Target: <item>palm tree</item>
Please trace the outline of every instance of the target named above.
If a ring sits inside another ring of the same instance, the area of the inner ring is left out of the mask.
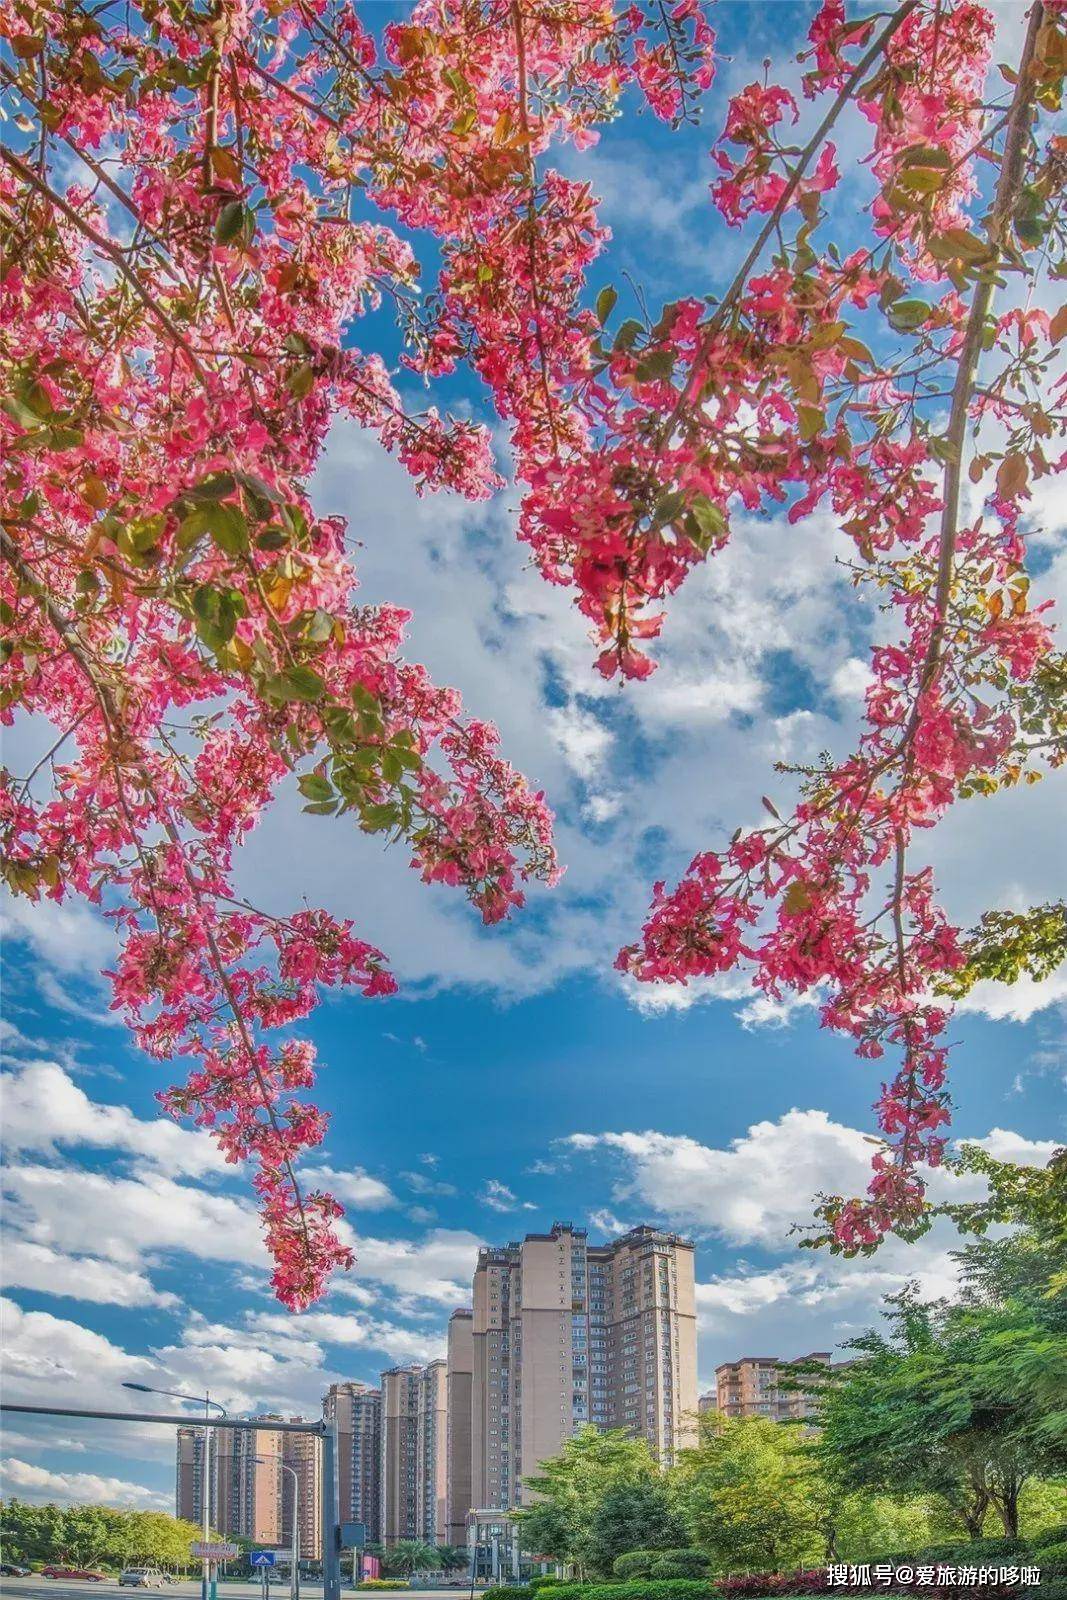
[[[442,1545],[437,1549],[441,1570],[448,1572],[467,1569],[470,1563],[470,1550],[465,1546]]]
[[[419,1540],[401,1540],[385,1549],[382,1559],[382,1570],[384,1575],[410,1577],[418,1571],[438,1570],[442,1566],[440,1548]]]

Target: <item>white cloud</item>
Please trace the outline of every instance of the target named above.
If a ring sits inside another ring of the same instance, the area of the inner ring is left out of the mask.
[[[170,1307],[182,1304],[174,1294],[156,1290],[146,1274],[87,1256],[74,1256],[16,1237],[7,1237],[3,1251],[3,1277],[7,1289],[22,1288],[88,1302],[131,1307],[137,1306]]]
[[[85,1146],[119,1150],[155,1164],[173,1176],[199,1176],[230,1171],[214,1140],[207,1134],[182,1128],[168,1118],[142,1120],[124,1105],[109,1105],[91,1100],[65,1069],[53,1062],[38,1059],[0,1076],[3,1110],[4,1145],[9,1153],[28,1151],[55,1154],[58,1146]]]
[[[128,1509],[173,1511],[173,1494],[160,1492],[126,1480],[84,1472],[66,1473],[51,1471],[12,1456],[0,1461],[0,1476],[5,1484],[7,1493],[32,1502],[57,1501],[61,1503],[82,1502]]]
[[[758,1122],[724,1148],[706,1146],[691,1138],[652,1131],[571,1135],[564,1141],[575,1150],[589,1153],[600,1147],[621,1155],[623,1171],[614,1188],[617,1197],[640,1201],[643,1206],[681,1226],[704,1229],[734,1244],[786,1249],[792,1228],[810,1223],[812,1198],[819,1192],[862,1193],[870,1176],[871,1137],[831,1119],[825,1111],[793,1109],[777,1119]],[[1056,1148],[1051,1141],[1037,1141],[997,1128],[979,1142],[1000,1158],[1043,1166]],[[957,1177],[942,1169],[930,1175],[931,1191],[961,1197],[983,1190],[978,1180]]]
[[[356,1280],[367,1279],[410,1295],[450,1305],[466,1304],[481,1241],[477,1235],[463,1230],[435,1229],[416,1242],[400,1239],[387,1240],[360,1236],[355,1242],[357,1261]],[[339,1278],[336,1286],[343,1291],[346,1280]]]
[[[480,1203],[492,1210],[504,1213],[520,1209],[535,1210],[533,1203],[521,1201],[509,1186],[497,1179],[491,1178],[486,1180],[478,1197]]]
[[[300,1315],[300,1327],[313,1337],[329,1344],[360,1348],[382,1354],[389,1365],[412,1361],[426,1362],[444,1355],[447,1341],[441,1330],[412,1329],[386,1320],[312,1310]],[[262,1336],[272,1337],[285,1334],[287,1319],[283,1313],[253,1313],[249,1318],[249,1327]]]
[[[341,1171],[327,1166],[302,1168],[300,1174],[301,1180],[325,1188],[348,1206],[359,1209],[377,1210],[396,1206],[399,1202],[387,1185],[358,1167],[348,1171]]]
[[[96,978],[113,958],[115,945],[114,929],[83,901],[71,900],[61,905],[47,898],[32,902],[21,896],[10,896],[6,892],[0,902],[0,931],[6,939],[28,942],[36,954],[59,972],[72,976]]]
[[[10,1217],[25,1238],[63,1252],[92,1254],[133,1268],[159,1252],[177,1252],[205,1260],[246,1264],[266,1261],[258,1215],[249,1202],[183,1185],[149,1169],[132,1179],[72,1168],[8,1164],[0,1178],[13,1203]]]

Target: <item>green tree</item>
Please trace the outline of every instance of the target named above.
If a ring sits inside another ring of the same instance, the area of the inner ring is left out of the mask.
[[[862,1356],[822,1397],[820,1450],[830,1478],[843,1490],[937,1495],[955,1512],[972,1538],[981,1538],[988,1509],[995,1508],[1008,1535],[1019,1533],[1019,1495],[1029,1476],[1049,1476],[1067,1465],[1059,1439],[1063,1420],[1055,1398],[1066,1372],[1064,1338],[1034,1315],[1023,1299],[1010,1297],[998,1304],[983,1304],[977,1284],[989,1262],[975,1272],[974,1286],[962,1304],[921,1304],[912,1289],[890,1299],[890,1336],[872,1332],[853,1343]]]
[[[0,1526],[7,1558],[17,1563],[46,1562],[58,1559],[61,1554],[60,1534],[63,1522],[63,1511],[56,1504],[32,1505],[14,1498],[0,1503]]]
[[[86,1566],[97,1564],[102,1560],[106,1546],[107,1527],[99,1507],[86,1505],[72,1505],[63,1512],[60,1537],[66,1555],[75,1565]]]
[[[470,1562],[470,1552],[466,1546],[455,1546],[444,1545],[436,1547],[442,1571],[451,1572],[469,1568]]]
[[[401,1540],[385,1548],[382,1557],[382,1571],[385,1576],[410,1577],[417,1571],[439,1570],[441,1563],[439,1547],[417,1540]]]
[[[573,1565],[581,1578],[597,1569],[598,1550],[592,1538],[596,1514],[607,1493],[616,1488],[654,1479],[660,1472],[646,1440],[632,1438],[623,1430],[599,1431],[589,1424],[564,1443],[558,1455],[541,1463],[539,1473],[524,1480],[537,1498],[531,1506],[514,1514],[521,1525],[522,1545],[527,1551]]]
[[[665,1478],[644,1477],[632,1482],[621,1482],[607,1489],[593,1510],[588,1533],[588,1561],[591,1570],[600,1576],[611,1576],[616,1556],[638,1550],[678,1550],[689,1544],[688,1531],[674,1504],[669,1485]]]
[[[763,1418],[729,1419],[708,1415],[701,1417],[698,1445],[681,1453],[676,1475],[677,1501],[694,1543],[710,1552],[717,1570],[782,1569],[823,1558],[827,1543],[827,1491],[809,1440],[796,1429]]]

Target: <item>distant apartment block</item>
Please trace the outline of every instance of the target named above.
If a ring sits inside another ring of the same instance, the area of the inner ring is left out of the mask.
[[[561,1222],[549,1232],[480,1252],[473,1285],[470,1356],[464,1329],[450,1343],[456,1392],[461,1393],[466,1361],[471,1363],[470,1505],[482,1509],[511,1507],[527,1499],[522,1483],[575,1432],[589,1422],[603,1428],[624,1428],[647,1439],[664,1464],[694,1438],[697,1401],[693,1242],[650,1227],[638,1227],[609,1244],[589,1246],[586,1231]],[[457,1477],[467,1471],[454,1417],[449,1463],[453,1476],[449,1499],[452,1528],[462,1496]]]
[[[726,1417],[763,1417],[779,1421],[803,1421],[814,1413],[814,1396],[811,1387],[794,1389],[786,1385],[791,1369],[812,1364],[830,1366],[831,1352],[818,1351],[786,1361],[776,1357],[747,1356],[716,1367],[716,1392],[713,1408]],[[709,1396],[702,1397],[701,1410],[705,1409],[703,1401],[713,1399]]]
[[[472,1488],[472,1396],[474,1361],[473,1311],[465,1308],[453,1311],[449,1320],[446,1371],[447,1424],[446,1429],[446,1506],[445,1543],[457,1546],[466,1545],[468,1536],[468,1513],[474,1504]]]
[[[203,1428],[181,1427],[177,1430],[176,1453],[176,1482],[175,1513],[178,1518],[185,1519],[201,1527],[203,1518],[203,1478],[204,1432]],[[212,1472],[209,1487],[211,1527],[217,1528],[217,1499],[215,1487],[215,1473]]]
[[[381,1375],[381,1540],[387,1545],[411,1538],[439,1544],[447,1543],[447,1368],[444,1359],[423,1366],[413,1365],[390,1369]]]
[[[215,1430],[213,1455],[217,1498],[217,1529],[226,1538],[237,1536],[270,1546],[280,1545],[282,1537],[282,1484],[278,1462],[282,1454],[284,1434],[275,1431],[228,1428]],[[257,1420],[282,1420],[271,1415]]]
[[[320,1560],[322,1555],[322,1453],[319,1441],[313,1434],[285,1433],[282,1437],[282,1461],[296,1474],[299,1550],[303,1559]],[[282,1498],[281,1543],[291,1549],[292,1542],[293,1478],[287,1473],[282,1473],[281,1494]],[[293,1417],[292,1421],[305,1420]]]
[[[289,1545],[292,1531],[293,1481],[282,1469],[283,1463],[297,1473],[301,1553],[308,1559],[321,1557],[321,1450],[314,1435],[292,1434],[270,1429],[219,1428],[213,1431],[209,1488],[211,1527],[225,1538],[241,1537],[266,1546]],[[202,1484],[203,1428],[179,1428],[176,1449],[176,1514],[199,1525],[202,1521]],[[282,1418],[272,1415],[255,1420],[279,1422]]]
[[[366,1527],[368,1544],[378,1544],[381,1537],[382,1391],[360,1382],[331,1384],[324,1401],[324,1419],[336,1428],[338,1444],[338,1483],[341,1520],[361,1523]]]

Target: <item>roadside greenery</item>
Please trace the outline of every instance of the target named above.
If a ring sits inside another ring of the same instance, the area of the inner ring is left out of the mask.
[[[1067,1521],[1067,1158],[1060,1154],[1044,1169],[1015,1167],[971,1146],[954,1165],[960,1178],[980,1173],[989,1183],[986,1199],[941,1207],[968,1238],[954,1255],[959,1287],[953,1300],[923,1301],[914,1285],[885,1301],[885,1325],[852,1341],[846,1362],[797,1379],[815,1395],[814,1426],[704,1414],[698,1419],[696,1442],[662,1471],[646,1445],[622,1432],[581,1431],[527,1483],[538,1499],[520,1515],[524,1549],[564,1564],[575,1578],[596,1584],[613,1579],[611,1600],[626,1600],[635,1581],[644,1600],[685,1600],[685,1581],[707,1594],[709,1576],[810,1568],[829,1561],[863,1562],[938,1550],[964,1564],[996,1558],[1011,1564],[1045,1539],[1062,1542]],[[551,1591],[554,1600],[569,1600],[562,1586]]]
[[[0,1529],[5,1561],[32,1566],[63,1563],[79,1566],[117,1569],[136,1564],[178,1569],[191,1565],[190,1543],[203,1535],[195,1524],[157,1511],[131,1511],[93,1505],[34,1505],[13,1498],[0,1502]]]

